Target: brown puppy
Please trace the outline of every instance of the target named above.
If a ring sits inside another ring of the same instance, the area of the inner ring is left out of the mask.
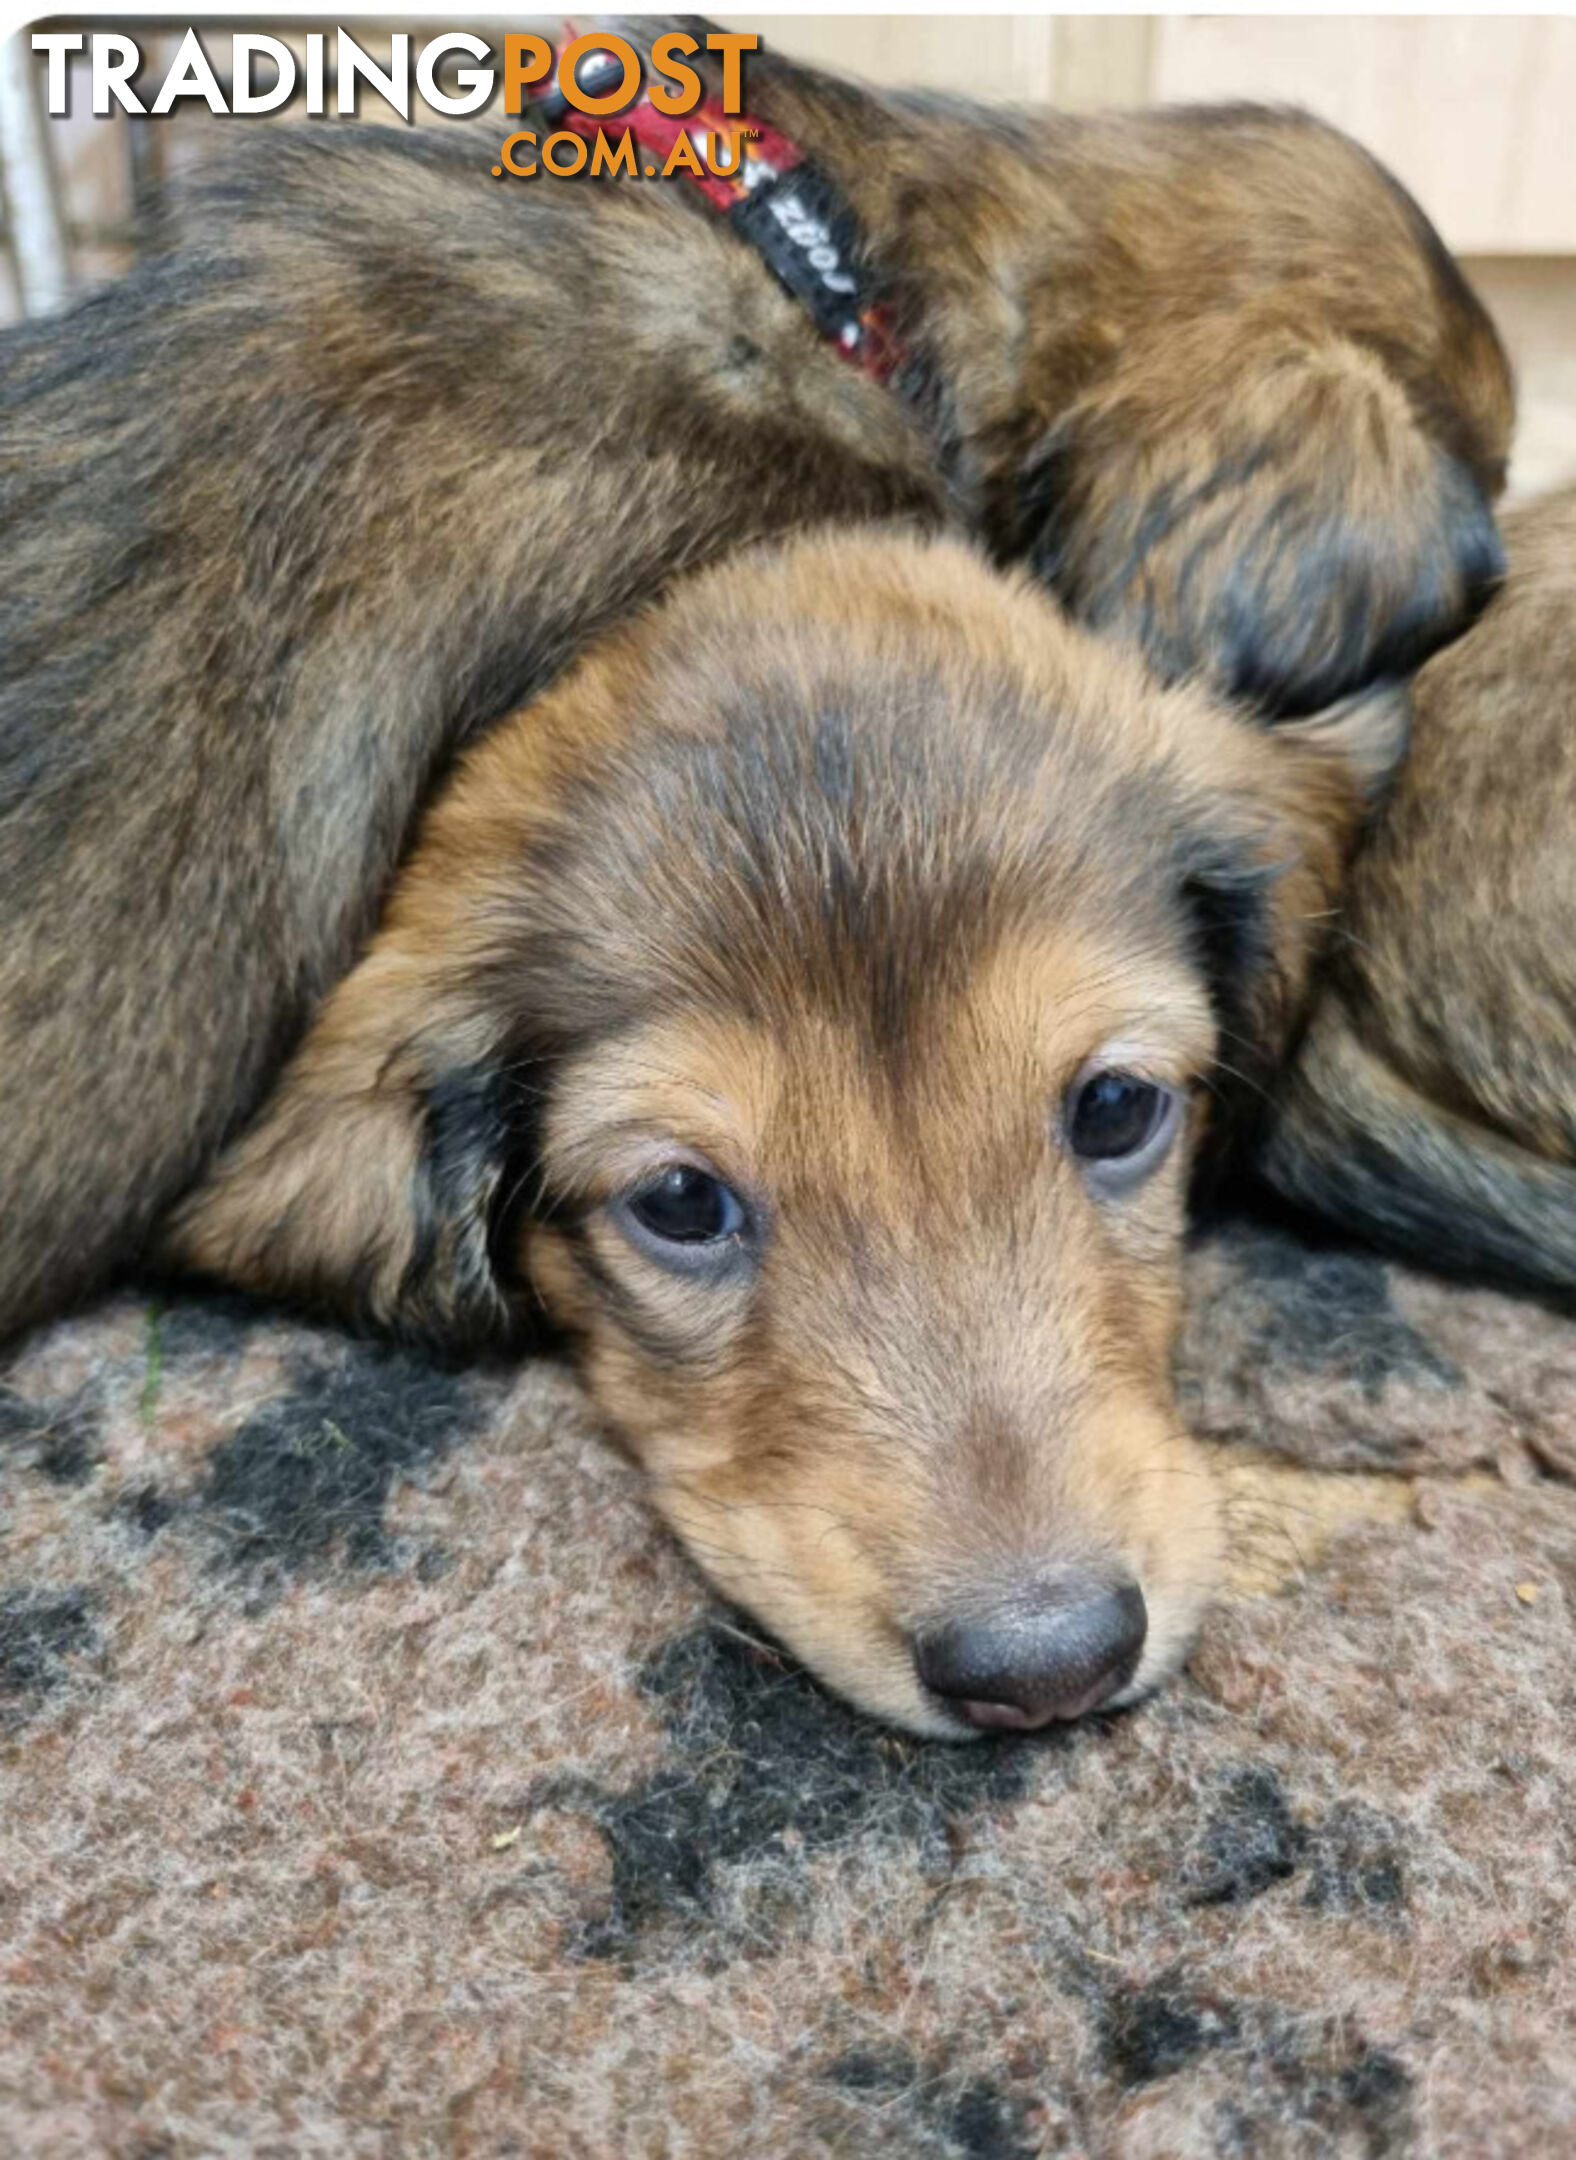
[[[1576,1287],[1576,666],[1576,490],[1524,509],[1508,520],[1509,581],[1470,635],[1428,663],[1415,682],[1412,755],[1355,869],[1344,925],[1307,1038],[1286,1083],[1263,1165],[1283,1194],[1427,1264],[1495,1273],[1533,1284]]]
[[[865,227],[869,284],[888,299],[907,361],[887,388],[838,359],[757,256],[682,183],[495,183],[496,134],[310,125],[248,140],[182,204],[166,243],[127,281],[0,343],[0,1189],[0,1336],[134,1261],[150,1228],[245,1117],[364,937],[433,775],[458,745],[551,679],[595,630],[681,569],[752,540],[832,518],[960,518],[1004,557],[1027,557],[1088,622],[1136,637],[1166,674],[1208,673],[1280,712],[1307,710],[1427,649],[1464,619],[1498,564],[1490,513],[1510,423],[1508,376],[1492,330],[1414,204],[1351,143],[1305,118],[1244,110],[1072,120],[873,95],[769,61],[746,74],[750,110],[789,131],[835,179]]]
[[[1045,597],[952,544],[829,535],[702,574],[488,736],[431,809],[369,953],[339,986],[257,1122],[176,1216],[171,1254],[236,1282],[448,1340],[505,1335],[539,1307],[576,1340],[590,1392],[650,1474],[654,1498],[709,1573],[841,1689],[878,1714],[943,1735],[989,1724],[1034,1725],[1134,1694],[1175,1668],[1216,1576],[1219,1542],[1212,1482],[1179,1423],[1169,1381],[1189,1172],[1223,1071],[1252,1078],[1284,1043],[1373,777],[1399,753],[1394,699],[1357,700],[1339,718],[1268,734],[1068,625]]]

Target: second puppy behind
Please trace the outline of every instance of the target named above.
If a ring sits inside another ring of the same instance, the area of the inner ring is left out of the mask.
[[[1555,1288],[1576,1289],[1576,659],[1576,490],[1567,490],[1508,518],[1509,579],[1475,628],[1424,666],[1413,687],[1412,754],[1357,863],[1344,920],[1307,1038],[1284,1083],[1263,1166],[1279,1191],[1345,1228],[1420,1262]]]

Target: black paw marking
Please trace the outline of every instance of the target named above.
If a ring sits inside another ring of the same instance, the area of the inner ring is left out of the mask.
[[[1300,1872],[1306,1877],[1302,1903],[1313,1909],[1381,1917],[1392,1914],[1406,1902],[1401,1827],[1390,1818],[1358,1801],[1343,1801],[1305,1822],[1295,1816],[1277,1772],[1266,1764],[1246,1764],[1228,1773],[1197,1841],[1181,1865],[1185,1901],[1196,1905],[1245,1903]]]
[[[86,1590],[76,1589],[64,1592],[12,1591],[0,1598],[0,1720],[25,1714],[66,1680],[69,1657],[97,1649],[100,1636],[92,1617],[92,1602]]]
[[[1238,2069],[1242,2083],[1220,2107],[1216,2149],[1248,2157],[1269,2150],[1363,2153],[1371,2160],[1415,2150],[1414,2080],[1396,2055],[1368,2041],[1349,2016],[1295,2019],[1263,2006],[1244,2015],[1245,2040]],[[1291,2146],[1288,2131],[1299,2140]]]
[[[1257,1310],[1257,1355],[1266,1366],[1319,1375],[1359,1387],[1366,1401],[1377,1402],[1388,1382],[1402,1380],[1455,1389],[1463,1383],[1462,1372],[1394,1309],[1387,1263],[1368,1254],[1307,1244],[1279,1230],[1239,1225],[1231,1235],[1230,1254],[1242,1282],[1239,1291]]]
[[[1413,2143],[1413,2079],[1396,2055],[1371,2043],[1350,2016],[1292,2016],[1275,2004],[1233,2000],[1192,1986],[1178,1968],[1143,1986],[1107,1994],[1096,2018],[1104,2067],[1118,2088],[1130,2091],[1194,2069],[1205,2056],[1218,2059],[1220,2080],[1229,2088],[1217,2108],[1213,2150],[1248,2158],[1264,2150],[1363,2151],[1376,2160]]]
[[[1142,1988],[1118,1992],[1107,1999],[1101,2021],[1102,2052],[1108,2070],[1119,2085],[1129,2089],[1169,2076],[1204,2052],[1236,2039],[1240,2028],[1236,2009],[1228,2000],[1209,1998],[1192,1992],[1173,1976]]]
[[[466,1378],[398,1350],[346,1343],[332,1359],[299,1358],[289,1391],[267,1402],[213,1452],[199,1503],[221,1534],[228,1559],[241,1568],[291,1572],[340,1552],[354,1565],[388,1564],[393,1557],[383,1518],[394,1480],[432,1462],[478,1428],[481,1409]]]
[[[874,2150],[863,2135],[879,2126],[880,2150],[945,2160],[1031,2160],[1040,2147],[1026,2132],[1023,2107],[1008,2097],[992,2078],[951,2070],[897,2045],[848,2051],[825,2067],[822,2077],[852,2102],[860,2120],[861,2136],[858,2146],[837,2144],[835,2150]]]
[[[1333,1912],[1378,1916],[1391,1914],[1407,1902],[1401,1826],[1391,1818],[1360,1802],[1346,1801],[1334,1806],[1310,1830],[1308,1841],[1309,1880],[1304,1902],[1311,1907]]]
[[[87,1483],[97,1466],[98,1410],[81,1394],[64,1401],[31,1402],[9,1387],[0,1386],[0,1450],[15,1450],[20,1460],[58,1484]]]
[[[116,1519],[126,1524],[146,1540],[152,1541],[180,1512],[179,1504],[166,1497],[156,1485],[148,1484],[122,1494],[116,1501],[113,1512]]]
[[[1223,1796],[1206,1824],[1198,1846],[1184,1867],[1184,1879],[1190,1883],[1188,1902],[1201,1904],[1245,1902],[1297,1870],[1308,1842],[1306,1830],[1294,1820],[1278,1775],[1268,1766],[1248,1765],[1230,1774]]]
[[[664,1764],[624,1792],[572,1779],[550,1779],[532,1795],[532,1807],[570,1806],[590,1816],[608,1844],[613,1864],[612,1909],[582,1945],[590,1956],[620,1955],[645,1931],[668,1919],[704,1923],[712,1918],[722,1870],[754,1864],[762,1876],[753,1927],[767,1932],[795,1906],[805,1862],[814,1853],[868,1839],[910,1846],[921,1864],[945,1870],[950,1863],[949,1826],[972,1811],[1006,1804],[1024,1792],[1031,1760],[1047,1760],[1046,1742],[1012,1742],[963,1747],[910,1740],[880,1727],[830,1696],[786,1657],[760,1649],[725,1626],[706,1626],[675,1639],[648,1661],[639,1684],[661,1706],[674,1748]]]

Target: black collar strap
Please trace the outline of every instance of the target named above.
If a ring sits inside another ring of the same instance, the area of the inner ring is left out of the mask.
[[[878,382],[886,383],[901,359],[886,308],[871,296],[866,275],[864,234],[855,211],[837,187],[791,140],[747,115],[730,121],[713,102],[680,119],[659,113],[646,93],[617,115],[593,116],[578,111],[555,86],[536,101],[544,119],[589,139],[633,135],[665,161],[676,142],[687,136],[702,171],[682,165],[685,176],[712,208],[724,214],[840,354]],[[580,64],[576,81],[591,94],[600,75],[619,66],[613,55],[590,52]],[[712,137],[738,135],[734,168],[725,174],[713,171],[706,160]]]

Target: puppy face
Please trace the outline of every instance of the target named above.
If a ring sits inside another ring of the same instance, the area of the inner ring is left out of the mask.
[[[1176,1415],[1169,1379],[1188,1177],[1226,1067],[1248,1073],[1285,1032],[1362,803],[1348,753],[1374,729],[1348,720],[1318,743],[1269,739],[1070,630],[1041,597],[993,577],[962,549],[869,537],[805,542],[701,578],[485,742],[434,810],[369,956],[335,994],[272,1104],[176,1224],[178,1256],[256,1287],[308,1295],[449,1338],[502,1326],[535,1300],[577,1346],[591,1394],[649,1474],[655,1500],[708,1573],[846,1694],[908,1727],[959,1736],[985,1725],[1033,1725],[1133,1695],[1177,1664],[1217,1572],[1219,1535],[1211,1483]]]
[[[1068,1588],[1092,1599],[1136,1583],[1147,1605],[1147,1642],[1113,1642],[1110,1695],[1165,1672],[1179,1655],[1216,1570],[1217,1531],[1211,1482],[1172,1410],[1168,1374],[1187,1179],[1214,1042],[1214,1019],[1195,971],[1153,922],[1147,939],[1070,926],[1061,937],[1029,930],[935,968],[924,993],[905,985],[898,1041],[805,999],[767,1025],[740,1003],[655,1017],[571,1060],[553,1087],[540,1164],[553,1218],[525,1233],[525,1269],[552,1311],[579,1336],[591,1392],[652,1474],[658,1503],[713,1576],[847,1693],[911,1725],[955,1732],[965,1711],[924,1684],[947,1680],[928,1648],[948,1630]],[[1070,1676],[1006,1671],[968,1701],[996,1698],[1002,1723],[1073,1705],[1103,1677],[1075,1660]]]

